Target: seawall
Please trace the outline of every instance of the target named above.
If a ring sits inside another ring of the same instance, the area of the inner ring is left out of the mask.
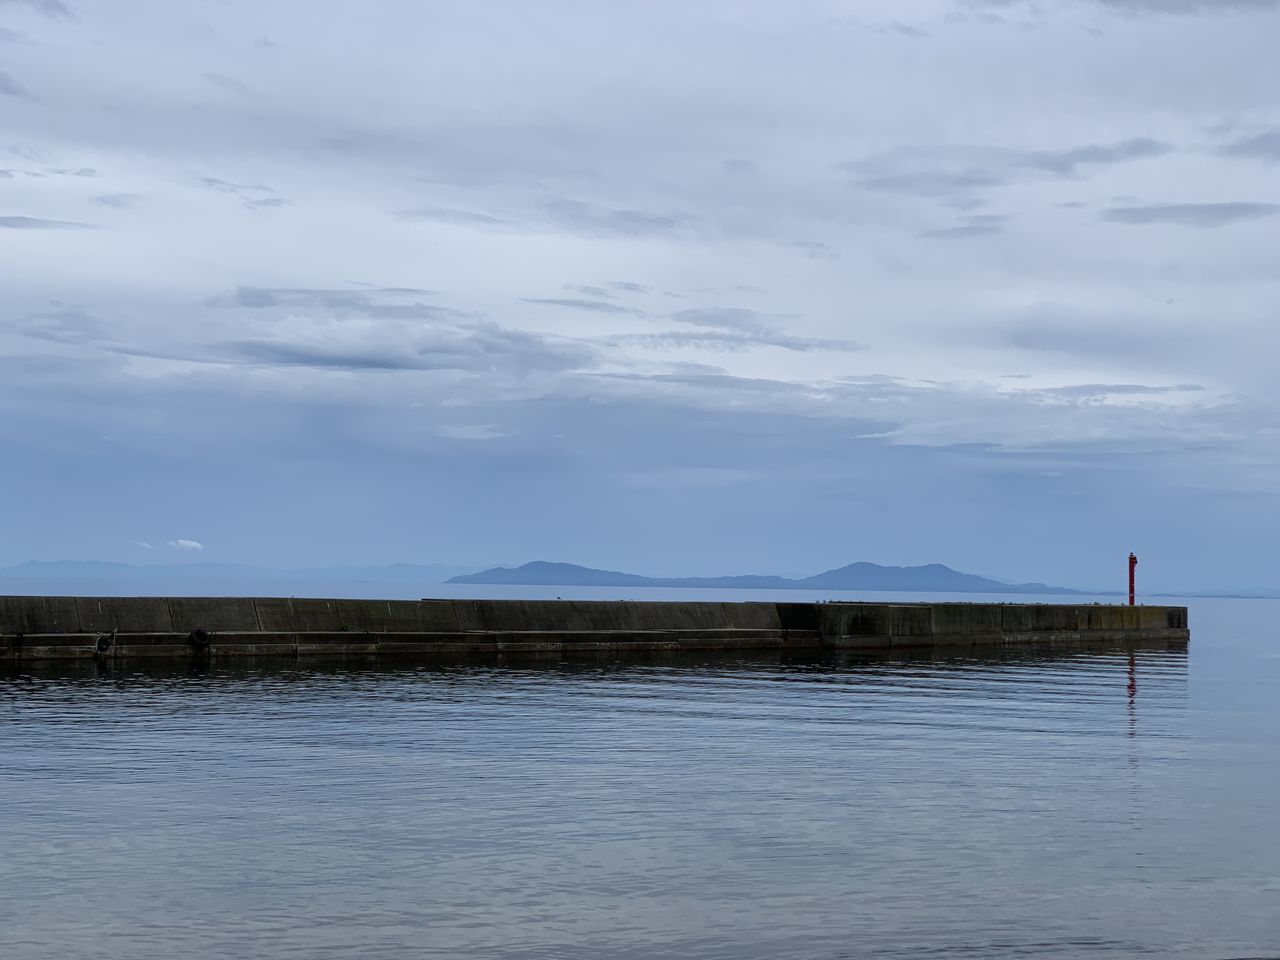
[[[0,661],[79,658],[406,655],[617,653],[651,651],[802,649],[886,650],[971,647],[1009,644],[1069,646],[1109,642],[1165,643],[1178,648],[1190,641],[1186,607],[1008,603],[674,602],[425,599],[420,601],[262,598],[157,598],[4,596],[0,598]]]

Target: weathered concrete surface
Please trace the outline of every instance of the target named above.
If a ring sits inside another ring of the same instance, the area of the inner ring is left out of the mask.
[[[251,598],[202,598],[172,598],[167,601],[174,631],[185,634],[196,629],[209,629],[209,625],[216,622],[220,630],[230,632],[236,631],[255,632],[261,630],[255,600]]]
[[[340,600],[264,598],[102,598],[0,597],[0,659],[71,659],[76,658],[408,655],[513,653],[550,654],[627,651],[817,649],[877,650],[946,648],[953,649],[1015,643],[1067,645],[1089,642],[1136,641],[1185,645],[1189,638],[1186,607],[953,603],[773,603],[475,600]]]

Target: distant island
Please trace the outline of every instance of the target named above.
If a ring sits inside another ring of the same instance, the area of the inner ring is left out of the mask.
[[[1003,594],[1054,594],[1085,595],[1091,592],[1037,583],[1010,583],[954,570],[942,564],[900,567],[858,562],[802,579],[765,575],[659,578],[589,568],[573,564],[536,561],[513,568],[498,567],[476,573],[453,577],[446,582],[461,584],[568,586],[717,588],[929,592]]]
[[[276,596],[417,598],[427,584],[629,587],[666,587],[708,589],[820,590],[1031,595],[1114,596],[1119,590],[1081,590],[1039,583],[1012,583],[957,571],[941,564],[899,567],[863,562],[800,579],[766,575],[711,577],[650,577],[565,563],[533,562],[514,568],[498,567],[471,574],[462,564],[406,563],[321,567],[269,566],[221,562],[185,562],[140,564],[100,561],[31,561],[0,568],[0,595],[191,596],[271,595]],[[1207,597],[1229,599],[1280,599],[1273,590],[1222,592],[1186,589],[1147,593],[1148,597]]]

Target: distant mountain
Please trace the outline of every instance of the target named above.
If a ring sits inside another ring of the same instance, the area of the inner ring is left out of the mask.
[[[1038,583],[1012,584],[976,575],[959,572],[940,564],[906,567],[885,566],[864,562],[855,563],[806,578],[794,579],[765,575],[713,577],[657,578],[584,567],[572,564],[536,561],[514,568],[499,567],[472,574],[453,577],[446,582],[462,584],[576,586],[722,588],[733,589],[778,589],[1030,594],[1068,594],[1083,595],[1088,592]]]
[[[345,581],[385,583],[408,583],[441,582],[464,569],[456,565],[398,563],[387,566],[347,566],[300,568],[280,568],[243,564],[200,562],[140,565],[120,562],[63,560],[59,561],[31,561],[0,569],[0,580],[94,580],[133,581],[154,583],[267,579],[281,581]]]
[[[225,564],[198,562],[170,564],[138,565],[120,562],[96,561],[69,561],[31,561],[0,569],[0,578],[91,578],[134,579],[151,578],[158,575],[172,579],[208,577],[212,575],[229,576],[252,575],[261,572],[261,568],[239,564]]]

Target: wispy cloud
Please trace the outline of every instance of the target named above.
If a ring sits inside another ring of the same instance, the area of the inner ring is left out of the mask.
[[[956,201],[999,188],[1030,180],[1077,177],[1089,171],[1126,163],[1163,157],[1175,151],[1170,144],[1147,137],[1137,137],[1117,142],[1079,145],[1065,148],[1024,150],[987,146],[945,146],[896,148],[856,160],[837,164],[837,169],[851,176],[851,184],[863,190],[948,201]]]
[[[1262,12],[1280,9],[1280,0],[1082,0],[1088,3],[1120,13],[1186,15],[1201,13],[1231,13]],[[1030,0],[964,0],[968,6],[982,8],[1008,8],[1023,7],[1036,9],[1036,5]]]
[[[580,293],[594,299],[603,299],[612,298],[616,295],[604,287],[594,285],[574,284],[565,284],[564,289],[570,291]]]
[[[612,302],[593,299],[571,298],[522,298],[523,302],[534,304],[618,315],[632,315],[639,312],[631,308]]]
[[[521,375],[540,371],[559,372],[590,367],[595,361],[595,351],[583,343],[507,328],[493,322],[456,315],[426,318],[377,312],[379,307],[389,310],[394,304],[372,304],[373,312],[365,311],[352,315],[340,310],[307,317],[292,313],[276,316],[270,335],[227,340],[211,345],[207,361],[282,367],[309,368],[355,372],[436,371]]]
[[[447,424],[439,427],[437,432],[442,436],[451,439],[469,441],[487,441],[501,438],[505,435],[492,424],[469,424],[465,425]]]
[[[4,71],[0,71],[0,95],[21,99],[36,100],[34,94],[21,84],[10,74]]]
[[[1266,11],[1280,9],[1280,0],[1093,0],[1094,2],[1117,11],[1167,14],[1181,14]]]
[[[1174,151],[1171,145],[1153,139],[1142,137],[1111,144],[1096,144],[1055,151],[1051,150],[1033,151],[1026,154],[1019,161],[1022,165],[1064,176],[1072,176],[1078,173],[1081,167],[1110,165],[1129,161],[1161,157]]]
[[[219,178],[206,176],[201,178],[199,182],[208,189],[221,193],[229,194],[239,199],[243,206],[252,210],[285,206],[287,202],[270,186],[262,184],[241,184]]]
[[[0,4],[5,4],[13,6],[27,6],[51,18],[60,18],[71,19],[73,15],[69,7],[60,0],[0,0]]]
[[[922,39],[931,36],[928,31],[900,21],[893,21],[885,24],[878,24],[868,27],[874,32],[888,34],[894,34],[912,39]]]
[[[1010,218],[1006,215],[990,214],[962,215],[955,226],[930,230],[921,234],[922,238],[935,239],[962,239],[995,235],[1003,232],[1004,226]]]
[[[275,288],[240,286],[231,293],[210,298],[205,301],[207,306],[218,308],[266,309],[285,308],[304,308],[340,314],[402,319],[444,317],[456,315],[458,311],[417,300],[405,303],[403,298],[433,294],[431,290],[387,288]]]
[[[1113,207],[1102,212],[1101,218],[1109,222],[1128,225],[1171,225],[1201,228],[1215,228],[1274,216],[1280,212],[1280,204],[1252,202],[1224,202],[1220,203],[1187,203],[1157,204]]]
[[[118,209],[126,209],[135,206],[141,198],[139,194],[127,193],[112,193],[95,196],[94,201],[97,205]]]
[[[449,208],[429,207],[396,211],[395,216],[402,220],[431,222],[456,225],[495,228],[511,226],[510,221],[485,213]]]
[[[170,547],[178,550],[199,552],[205,549],[204,545],[200,542],[192,539],[179,538],[167,542]]]
[[[47,341],[68,344],[82,344],[98,340],[102,335],[102,323],[82,308],[65,306],[52,310],[35,312],[25,317],[18,327],[19,331],[26,336]]]
[[[1272,163],[1280,163],[1280,129],[1272,129],[1234,142],[1221,148],[1218,152],[1223,156],[1256,159]]]
[[[784,242],[785,246],[801,251],[807,258],[816,260],[833,259],[837,256],[836,252],[831,246],[824,242],[808,240],[792,240]]]
[[[232,77],[219,73],[211,72],[204,75],[206,80],[211,84],[223,90],[241,97],[250,98],[256,96],[256,92],[246,84]]]
[[[829,351],[834,352],[857,352],[865,349],[865,345],[851,340],[797,336],[775,331],[743,332],[705,330],[701,331],[666,331],[617,335],[608,339],[611,343],[641,345],[656,349],[683,349],[688,348],[715,351],[739,352],[760,347],[772,347],[797,352]]]
[[[849,339],[805,336],[788,332],[784,325],[795,317],[773,315],[745,308],[731,307],[703,307],[678,311],[669,315],[668,319],[679,324],[704,328],[699,330],[673,330],[613,335],[604,340],[616,345],[631,344],[662,350],[693,349],[716,351],[739,352],[762,347],[772,347],[794,352],[855,352],[865,349],[865,345]]]
[[[22,216],[0,216],[0,229],[27,230],[70,230],[95,229],[95,225],[79,222],[55,220]]]
[[[861,176],[853,182],[862,189],[929,198],[944,198],[988,188],[999,187],[1009,182],[1008,178],[981,171],[971,170],[951,172],[939,171],[931,172],[927,171]]]
[[[555,223],[567,229],[593,236],[637,237],[668,234],[687,223],[689,218],[685,215],[650,212],[627,208],[616,208],[567,199],[557,199],[547,203],[544,208],[546,214]]]
[[[670,319],[677,323],[723,329],[754,332],[775,329],[778,323],[795,317],[778,316],[747,308],[714,306],[685,309],[670,314]]]

